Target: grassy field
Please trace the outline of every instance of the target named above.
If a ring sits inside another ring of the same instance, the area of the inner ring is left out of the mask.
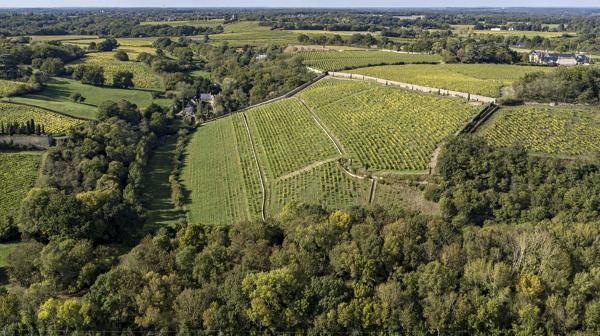
[[[32,119],[34,120],[36,124],[44,125],[46,133],[61,133],[73,126],[81,122],[82,121],[42,109],[34,107],[26,106],[10,103],[0,102],[0,121],[6,124],[12,122],[17,122],[24,123]]]
[[[19,97],[12,97],[11,101],[38,106],[82,118],[95,119],[97,112],[97,106],[107,100],[117,101],[124,99],[136,104],[139,108],[144,108],[150,105],[153,101],[152,94],[146,91],[131,89],[123,89],[103,87],[99,87],[83,84],[77,81],[63,78],[56,78],[51,80],[43,91]],[[84,103],[78,103],[71,101],[70,96],[75,93],[80,93],[85,99]]]
[[[133,73],[134,77],[133,81],[136,88],[140,88],[156,90],[163,90],[164,86],[160,77],[154,73],[152,71],[145,63],[130,61],[123,62],[114,60],[114,52],[102,52],[89,54],[86,57],[79,61],[69,64],[70,66],[74,66],[78,64],[89,64],[98,65],[103,67],[107,85],[111,85],[113,76],[116,72],[125,70]]]
[[[348,72],[419,85],[434,87],[493,97],[498,97],[503,86],[509,85],[529,72],[544,71],[553,71],[555,68],[496,64],[440,64],[436,65],[420,64],[408,64],[406,65],[397,65],[379,66],[356,69]]]
[[[164,21],[145,21],[140,23],[140,25],[151,26],[159,25],[180,26],[185,26],[208,27],[216,27],[220,25],[223,25],[224,21],[223,19],[211,19],[203,20],[200,19],[196,20],[186,20]]]
[[[34,151],[24,151],[22,152],[0,152],[0,191],[0,218],[5,218],[9,216],[17,218],[21,202],[34,183],[37,175],[37,170],[40,163],[42,152]]]
[[[467,104],[464,100],[425,94],[388,87],[369,82],[328,79],[320,82],[299,94],[338,138],[350,156],[355,167],[372,171],[426,171],[432,153],[438,143],[455,132],[481,108]]]
[[[590,107],[553,107],[541,105],[506,107],[501,109],[477,132],[484,136],[490,143],[501,146],[516,145],[522,145],[534,152],[562,155],[593,156],[600,152],[600,114],[597,109]]]
[[[16,243],[1,243],[0,246],[0,269],[7,266],[7,259],[10,253],[17,247],[22,243],[14,242]]]
[[[243,126],[239,124],[241,120],[229,117],[201,126],[194,134],[188,146],[182,179],[185,186],[190,191],[188,211],[190,222],[223,225],[253,218],[258,218],[260,209],[260,198],[256,199],[255,195],[260,192],[258,171],[253,160],[248,138]]]
[[[437,62],[441,61],[440,55],[399,53],[379,51],[345,51],[341,52],[337,51],[315,51],[313,52],[300,52],[299,54],[304,60],[304,64],[311,67],[326,71],[346,69],[376,65],[404,63],[427,62]]]
[[[339,154],[327,136],[318,126],[311,117],[310,111],[305,108],[298,99],[292,98],[254,108],[247,112],[249,123],[256,140],[258,157],[264,164],[268,179],[273,179],[302,168],[314,162],[334,157]]]
[[[150,157],[144,178],[144,193],[142,197],[145,208],[149,211],[146,225],[148,229],[156,228],[162,225],[172,225],[177,223],[179,219],[185,217],[184,212],[176,207],[171,198],[171,191],[169,179],[173,166],[173,156],[177,138],[173,137],[168,139],[154,150],[152,156]]]

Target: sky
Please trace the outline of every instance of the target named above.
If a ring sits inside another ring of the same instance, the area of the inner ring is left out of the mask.
[[[215,1],[203,0],[0,0],[0,7],[111,7],[600,7],[600,0],[530,0],[526,1],[518,0],[396,0],[372,0],[368,1],[360,0],[239,0],[219,0]]]

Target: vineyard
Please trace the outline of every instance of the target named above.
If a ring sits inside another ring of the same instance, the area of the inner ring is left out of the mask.
[[[297,99],[291,98],[258,107],[247,112],[250,126],[255,135],[259,159],[265,163],[268,178],[276,178],[284,174],[292,172],[308,165],[316,161],[333,157],[339,154],[332,143],[314,121],[306,108]]]
[[[72,66],[82,63],[96,65],[103,67],[107,85],[111,85],[114,74],[119,71],[130,71],[134,76],[133,81],[136,88],[163,90],[163,84],[161,78],[152,72],[146,64],[140,62],[128,61],[123,62],[119,61],[116,61],[112,58],[113,52],[107,52],[105,53],[97,53],[89,54],[81,61],[69,64]]]
[[[16,217],[20,208],[20,203],[34,183],[37,175],[37,171],[41,158],[42,152],[0,152],[0,191],[0,218],[4,218],[8,216]]]
[[[0,97],[7,96],[9,96],[13,94],[18,91],[20,87],[24,86],[24,84],[16,81],[12,81],[8,80],[0,79]]]
[[[522,145],[535,152],[563,155],[593,155],[600,152],[600,123],[597,112],[590,108],[580,107],[518,106],[520,107],[501,108],[495,115],[479,132],[492,144],[501,146]]]
[[[32,119],[38,124],[43,125],[47,133],[60,133],[65,131],[69,128],[81,122],[80,120],[75,119],[38,108],[8,103],[0,102],[0,121],[5,124],[14,122],[25,123]]]
[[[406,65],[397,65],[379,66],[364,68],[348,71],[350,73],[355,73],[390,80],[425,86],[472,93],[492,97],[498,97],[503,86],[509,85],[514,81],[531,72],[544,71],[553,71],[551,67],[533,67],[513,65],[491,64],[441,64],[437,65],[421,64],[408,64]]]
[[[218,224],[225,224],[237,220],[261,218],[263,192],[260,175],[264,173],[265,207],[267,216],[273,216],[280,212],[284,205],[291,202],[305,202],[318,203],[330,209],[368,204],[373,184],[370,179],[351,176],[341,169],[337,159],[351,160],[350,168],[360,174],[366,171],[397,174],[410,173],[425,173],[435,147],[467,122],[481,108],[467,104],[464,100],[401,90],[368,82],[333,79],[324,79],[293,97],[264,105],[203,125],[196,131],[188,148],[183,180],[186,189],[191,191],[188,208],[191,221]],[[393,186],[381,184],[374,204],[399,204],[418,205],[431,212],[436,210],[416,192],[406,189],[401,196]],[[338,142],[342,145],[339,153],[336,146]],[[252,143],[257,154],[255,159]]]
[[[366,180],[361,180],[353,178],[345,174],[337,167],[337,163],[333,162],[328,162],[313,169],[303,174],[294,176],[287,179],[275,182],[272,186],[270,205],[270,213],[275,214],[279,213],[284,206],[292,202],[302,202],[316,204],[320,204],[328,209],[343,209],[348,208],[354,205],[368,205],[369,182]]]
[[[311,52],[300,52],[299,54],[303,59],[305,65],[325,71],[341,70],[346,69],[376,65],[405,63],[428,62],[437,62],[441,61],[440,55],[425,54],[399,53],[379,51],[313,51]]]
[[[426,171],[432,153],[439,142],[456,131],[478,112],[479,108],[468,104],[462,100],[424,94],[387,87],[368,82],[352,82],[329,79],[321,82],[299,94],[338,138],[349,154],[356,168],[374,171]],[[349,92],[349,87],[353,87],[354,94],[336,94],[335,86],[342,81],[343,92]]]
[[[255,217],[256,201],[247,195],[255,195],[254,191],[248,193],[247,185],[256,186],[250,179],[258,179],[256,168],[252,168],[251,154],[248,150],[247,135],[242,132],[236,132],[236,128],[240,129],[238,121],[234,123],[233,118],[225,118],[200,127],[193,136],[188,146],[184,171],[182,175],[183,182],[190,194],[189,218],[193,222],[221,225],[230,224]],[[239,135],[241,146],[236,140]],[[255,204],[251,208],[250,204]]]
[[[224,33],[209,35],[210,43],[215,44],[219,44],[226,41],[232,46],[256,45],[279,44],[284,45],[290,43],[296,43],[298,34],[291,31],[277,30],[271,30],[270,27],[264,26],[260,26],[258,22],[250,21],[243,21],[235,23],[224,25]]]

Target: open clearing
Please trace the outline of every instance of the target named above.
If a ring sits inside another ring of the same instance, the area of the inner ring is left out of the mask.
[[[299,54],[303,59],[305,65],[325,71],[341,70],[346,69],[376,65],[405,63],[428,62],[437,62],[441,61],[441,56],[429,54],[402,53],[379,51],[316,51],[312,52],[300,52]]]
[[[151,92],[133,89],[123,89],[86,85],[74,80],[61,78],[53,78],[47,85],[43,91],[26,95],[19,97],[12,97],[11,101],[33,105],[68,114],[77,117],[91,119],[95,118],[97,113],[97,106],[107,100],[118,101],[124,99],[136,104],[139,108],[144,108],[150,105],[153,101]],[[70,96],[75,93],[80,93],[86,100],[82,103],[77,103],[72,101]]]
[[[478,132],[484,136],[492,144],[501,146],[522,145],[531,151],[540,153],[575,156],[593,156],[600,152],[600,115],[597,109],[589,107],[552,107],[545,105],[526,105],[528,106],[509,107],[501,108]]]
[[[25,123],[33,119],[36,124],[44,125],[46,133],[60,133],[65,131],[69,128],[81,122],[82,121],[39,108],[15,104],[10,103],[0,102],[0,121],[5,124],[13,122]]]
[[[209,19],[203,20],[202,18],[197,20],[184,20],[162,21],[145,21],[140,23],[140,25],[145,26],[167,25],[170,26],[185,26],[206,27],[216,27],[220,25],[223,25],[224,21],[223,19]]]
[[[34,184],[37,174],[37,170],[41,160],[42,152],[34,151],[24,151],[20,152],[0,152],[0,191],[0,219],[4,219],[8,216],[13,217],[16,221],[22,200]]]
[[[547,72],[552,71],[556,68],[497,64],[439,64],[435,65],[427,64],[408,64],[406,65],[391,65],[362,68],[348,71],[350,73],[355,73],[390,80],[409,83],[419,85],[452,90],[492,97],[499,97],[501,88],[510,84],[528,73],[542,71]]]

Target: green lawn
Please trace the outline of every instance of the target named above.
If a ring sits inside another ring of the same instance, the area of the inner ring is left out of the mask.
[[[143,201],[144,205],[148,211],[147,227],[150,229],[167,224],[176,224],[179,219],[185,216],[183,212],[177,209],[171,198],[171,190],[169,182],[169,177],[173,167],[173,157],[176,144],[176,138],[172,137],[167,139],[164,144],[159,145],[153,152],[152,156],[150,157],[144,178],[144,186]]]
[[[107,100],[117,101],[123,99],[127,100],[137,105],[142,108],[149,106],[153,101],[152,94],[148,91],[132,89],[123,89],[86,85],[74,80],[62,78],[55,78],[51,80],[43,91],[26,95],[21,97],[10,97],[11,101],[33,105],[81,118],[94,119],[97,113],[97,106]],[[85,99],[84,103],[76,103],[72,101],[70,97],[74,93],[80,93]],[[156,102],[163,105],[166,102]]]

